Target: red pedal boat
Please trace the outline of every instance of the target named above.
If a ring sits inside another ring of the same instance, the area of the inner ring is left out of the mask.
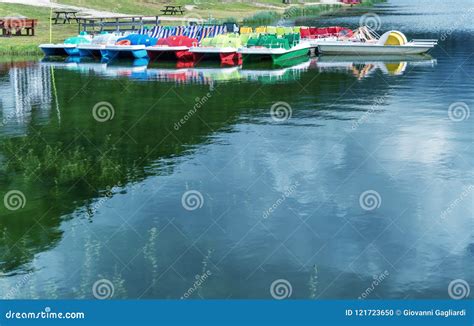
[[[154,61],[162,59],[171,59],[181,61],[194,61],[194,54],[188,50],[199,43],[197,39],[180,35],[182,36],[172,36],[158,40],[157,44],[146,48],[147,53],[151,61]]]

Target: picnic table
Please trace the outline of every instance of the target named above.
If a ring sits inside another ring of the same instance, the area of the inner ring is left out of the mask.
[[[37,19],[19,18],[13,18],[9,17],[7,18],[0,18],[0,28],[2,31],[2,36],[23,36],[22,31],[25,30],[26,32],[26,36],[35,36],[35,28],[37,24]]]
[[[76,16],[76,15],[78,12],[79,11],[71,10],[56,10],[53,12],[56,16],[54,18],[50,18],[54,21],[54,24],[58,24],[58,20],[63,20],[62,24],[71,23],[71,20],[75,20],[78,24],[79,20]],[[63,16],[62,18],[60,17]]]
[[[167,5],[165,8],[160,11],[164,14],[162,15],[174,15],[183,14],[185,10],[184,9],[182,6],[178,6]]]

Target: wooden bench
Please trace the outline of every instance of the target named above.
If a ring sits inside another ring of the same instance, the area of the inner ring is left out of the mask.
[[[23,36],[21,35],[30,36],[35,36],[35,28],[37,24],[37,19],[19,18],[0,18],[0,27],[2,31],[2,36]],[[26,34],[22,34],[22,30],[26,30]]]
[[[50,18],[54,21],[54,24],[58,24],[58,20],[63,20],[62,24],[71,23],[71,20],[75,20],[78,24],[79,22],[79,20],[76,15],[79,12],[72,10],[56,10],[53,12],[56,16],[54,18]],[[63,18],[60,17],[63,16]]]
[[[161,11],[163,14],[164,15],[173,15],[184,14],[184,10],[185,11],[182,6],[171,6],[169,5],[164,7],[166,8],[161,10]]]

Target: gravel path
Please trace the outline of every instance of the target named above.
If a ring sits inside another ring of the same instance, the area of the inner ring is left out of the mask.
[[[65,5],[52,2],[48,0],[0,0],[0,3],[12,3],[28,5],[42,7],[52,7],[56,9],[62,9],[66,8],[76,10],[80,13],[81,16],[122,16],[127,15],[115,12],[101,11],[88,8],[75,6],[71,5]]]

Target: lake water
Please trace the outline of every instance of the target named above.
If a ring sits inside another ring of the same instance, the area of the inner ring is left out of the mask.
[[[448,284],[459,279],[474,286],[473,196],[474,192],[473,115],[469,116],[474,105],[474,44],[471,1],[422,1],[394,0],[370,9],[378,16],[363,16],[380,25],[380,31],[399,29],[410,38],[439,38],[441,43],[426,57],[389,58],[323,57],[293,63],[288,67],[249,66],[222,69],[212,66],[184,67],[122,63],[27,61],[0,63],[0,196],[0,292],[4,298],[91,298],[102,295],[117,298],[234,298],[271,298],[279,295],[302,299],[353,298],[449,298]],[[355,11],[347,17],[331,17],[319,25],[338,24],[355,29],[365,11]]]

